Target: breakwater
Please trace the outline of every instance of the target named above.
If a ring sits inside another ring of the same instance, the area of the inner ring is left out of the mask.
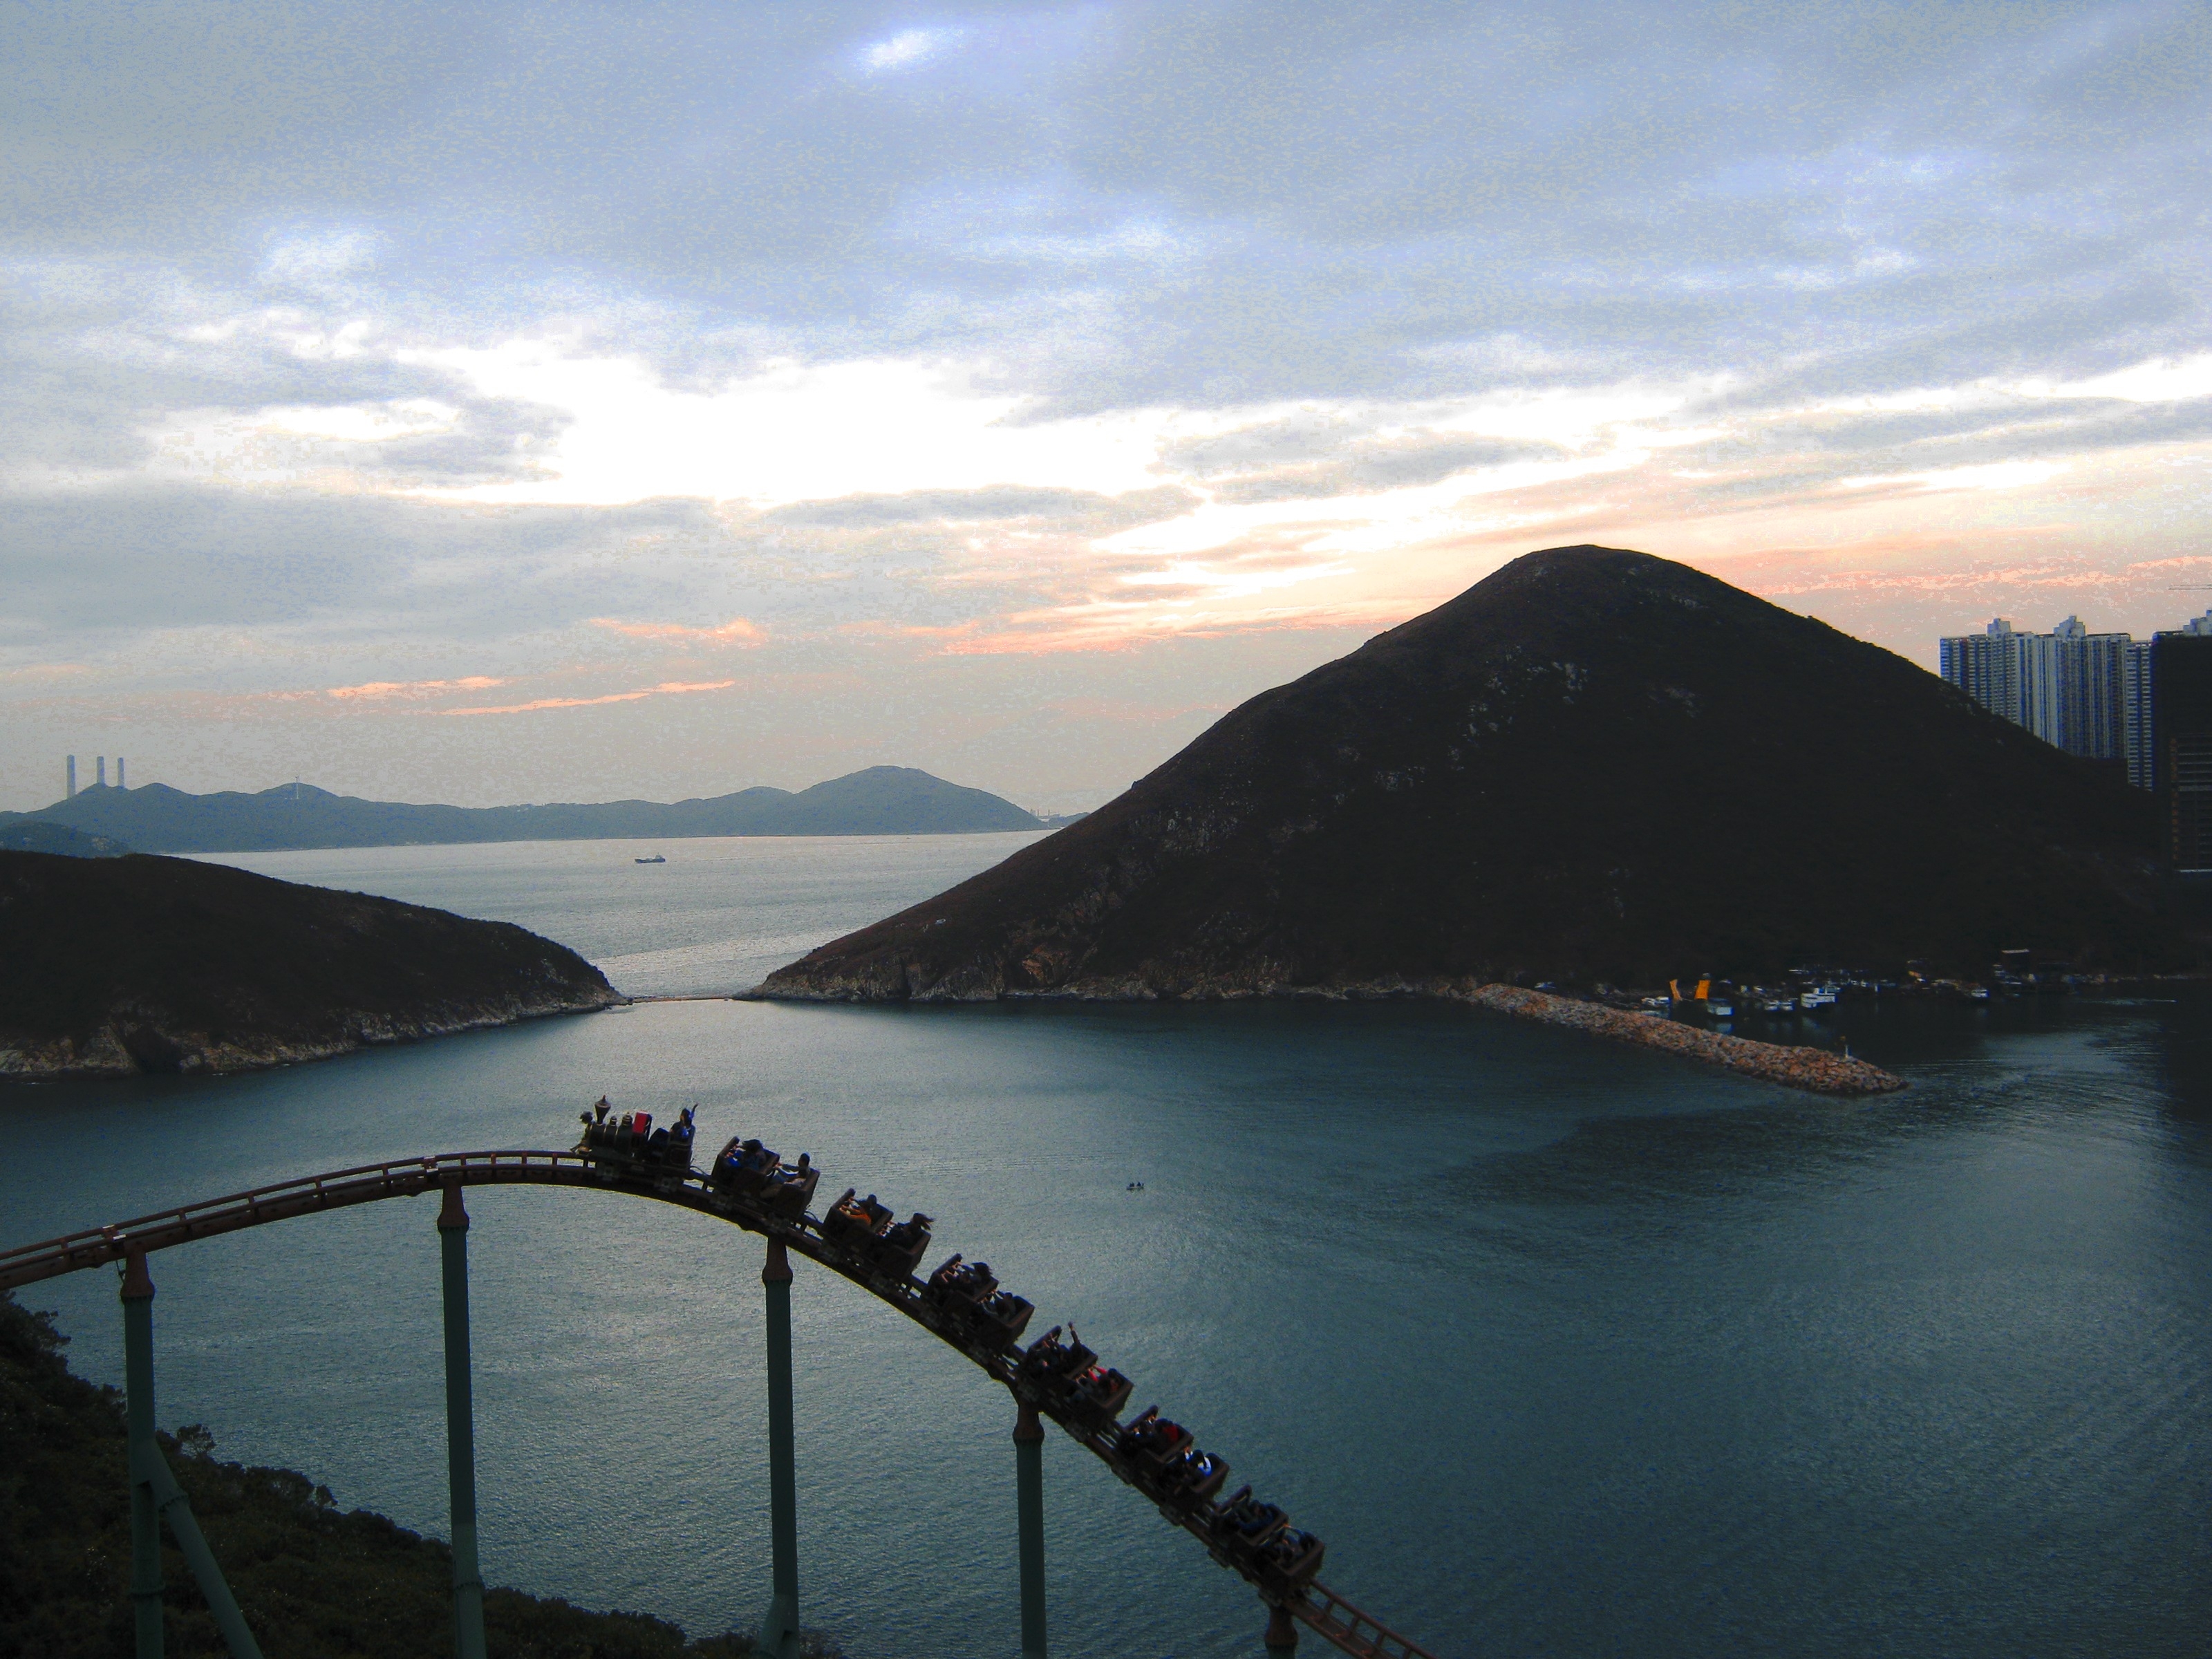
[[[1663,1018],[1620,1011],[1600,1005],[1494,982],[1463,994],[1474,1003],[1504,1013],[1684,1055],[1782,1085],[1829,1094],[1864,1096],[1905,1088],[1905,1080],[1869,1063],[1819,1048],[1771,1043],[1717,1033]]]

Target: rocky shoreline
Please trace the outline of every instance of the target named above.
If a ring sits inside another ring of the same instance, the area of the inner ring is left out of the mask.
[[[1829,1094],[1853,1096],[1893,1091],[1907,1086],[1905,1080],[1869,1064],[1815,1048],[1781,1045],[1723,1035],[1686,1024],[1504,984],[1479,982],[1472,978],[1389,978],[1341,984],[1293,985],[1251,975],[1186,978],[1164,986],[1141,976],[1085,980],[1046,991],[1013,991],[980,978],[951,990],[941,985],[919,990],[897,975],[802,973],[795,967],[784,969],[738,1000],[842,1002],[1119,1001],[1207,1001],[1272,999],[1359,1000],[1410,998],[1458,1001],[1617,1041],[1631,1042],[1787,1086]]]
[[[1864,1061],[1810,1047],[1775,1044],[1717,1033],[1658,1016],[1628,1012],[1595,1004],[1502,984],[1487,984],[1464,994],[1468,1000],[1498,1012],[1656,1048],[1719,1066],[1771,1082],[1821,1093],[1856,1096],[1893,1091],[1908,1086],[1905,1080]]]
[[[220,1075],[326,1059],[371,1047],[416,1041],[620,1006],[626,999],[611,993],[548,1002],[521,1002],[448,1008],[412,1017],[395,1018],[379,1013],[333,1013],[343,1034],[289,1042],[265,1036],[235,1037],[175,1029],[166,1020],[112,1019],[83,1038],[64,1036],[43,1042],[0,1037],[0,1082],[33,1082],[121,1079],[154,1073],[192,1075]]]

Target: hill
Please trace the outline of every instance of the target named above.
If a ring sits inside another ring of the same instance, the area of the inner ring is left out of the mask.
[[[1884,966],[1923,957],[1941,970],[1984,973],[1999,950],[2029,946],[2087,969],[2168,967],[2192,962],[2195,951],[2159,895],[2149,799],[1992,715],[1915,665],[1680,565],[1632,551],[1577,546],[1524,556],[1450,602],[1291,684],[1250,700],[1111,804],[946,893],[830,944],[769,976],[759,994],[787,998],[985,999],[1004,995],[1200,996],[1541,979],[1650,985],[1686,972],[1756,975],[1807,960]]]
[[[0,1078],[94,1077],[165,1072],[225,1072],[325,1056],[364,1046],[609,1006],[622,1000],[596,969],[569,950],[509,924],[477,921],[390,900],[289,884],[218,866],[144,855],[95,860],[0,851]]]
[[[0,828],[0,848],[46,853],[73,857],[114,857],[133,850],[109,836],[96,835],[61,823],[31,820],[14,823]]]
[[[107,1659],[132,1651],[126,1430],[120,1394],[71,1375],[50,1321],[0,1296],[0,1653],[34,1659]],[[366,1510],[339,1510],[331,1492],[297,1472],[220,1462],[204,1430],[187,1426],[161,1438],[163,1450],[267,1659],[411,1659],[452,1651],[450,1547]],[[677,1626],[640,1613],[590,1612],[562,1601],[493,1588],[484,1600],[489,1649],[507,1659],[740,1659],[757,1650],[741,1634],[689,1640]],[[185,1565],[164,1531],[166,1651],[179,1659],[220,1659],[227,1651]],[[836,1649],[812,1638],[804,1650],[810,1659],[832,1659]]]
[[[1039,819],[994,794],[949,783],[914,768],[870,768],[796,793],[760,786],[720,797],[662,803],[638,800],[479,808],[371,801],[293,783],[255,793],[228,792],[198,796],[155,783],[131,790],[98,785],[33,813],[0,813],[0,840],[35,825],[59,825],[117,840],[144,852],[190,853],[570,839],[672,839],[706,836],[953,834],[1042,828]]]

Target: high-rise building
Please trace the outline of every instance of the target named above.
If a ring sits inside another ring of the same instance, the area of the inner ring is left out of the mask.
[[[104,788],[106,781],[106,757],[96,757],[96,785]]]
[[[2152,641],[2130,641],[2124,647],[2123,676],[2124,751],[2128,781],[2133,787],[2148,791],[2154,787],[2154,744],[2153,727]]]
[[[2025,727],[2053,745],[2085,758],[2122,761],[2129,754],[2128,652],[2133,642],[2126,634],[2091,634],[2077,617],[2069,617],[2047,635],[2020,633],[2007,619],[1994,619],[1983,635],[1946,638],[1939,645],[1942,676],[1991,711]]]
[[[125,779],[125,764],[124,757],[118,756],[117,759],[116,774],[116,786],[118,790],[127,788]]]
[[[76,757],[72,754],[66,757],[66,767],[65,799],[73,799],[76,790]]]
[[[2212,611],[2180,630],[2160,632],[2154,636],[2152,659],[2155,782],[2170,862],[2183,872],[2212,874]]]
[[[1944,638],[1939,643],[1941,677],[1963,690],[1988,710],[2017,724],[2024,724],[2021,679],[2021,638],[2008,619],[1994,618],[1983,635]]]

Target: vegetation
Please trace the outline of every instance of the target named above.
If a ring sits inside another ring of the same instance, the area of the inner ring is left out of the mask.
[[[132,1650],[126,1435],[120,1394],[70,1374],[49,1320],[0,1297],[0,1659],[127,1659]],[[266,1659],[419,1659],[452,1652],[449,1547],[367,1511],[341,1512],[329,1491],[292,1471],[220,1462],[205,1430],[185,1426],[161,1443]],[[494,1659],[738,1659],[754,1651],[750,1640],[737,1633],[691,1640],[675,1625],[640,1613],[591,1612],[557,1600],[494,1589],[486,1596],[487,1644]],[[219,1659],[225,1650],[187,1567],[164,1530],[167,1652],[177,1659]],[[836,1650],[816,1638],[807,1651],[826,1656]]]
[[[78,857],[118,857],[134,849],[114,839],[73,828],[66,824],[27,819],[0,826],[0,848],[38,852]]]
[[[1005,995],[1184,996],[1426,988],[1502,981],[1657,985],[1677,975],[1760,975],[1804,962],[1984,975],[2001,950],[2024,946],[2087,971],[2187,969],[2204,958],[2155,866],[2153,802],[2106,767],[2070,757],[1993,715],[1916,665],[1679,564],[1631,551],[1581,546],[1525,556],[1443,606],[1239,708],[1113,803],[952,890],[826,946],[769,978],[769,997],[985,999]]]
[[[143,855],[94,860],[0,850],[0,1076],[124,1075],[141,1072],[219,1071],[319,1057],[363,1045],[608,1005],[620,1000],[599,971],[570,950],[508,924],[477,921],[391,900],[289,884],[219,866]]]

